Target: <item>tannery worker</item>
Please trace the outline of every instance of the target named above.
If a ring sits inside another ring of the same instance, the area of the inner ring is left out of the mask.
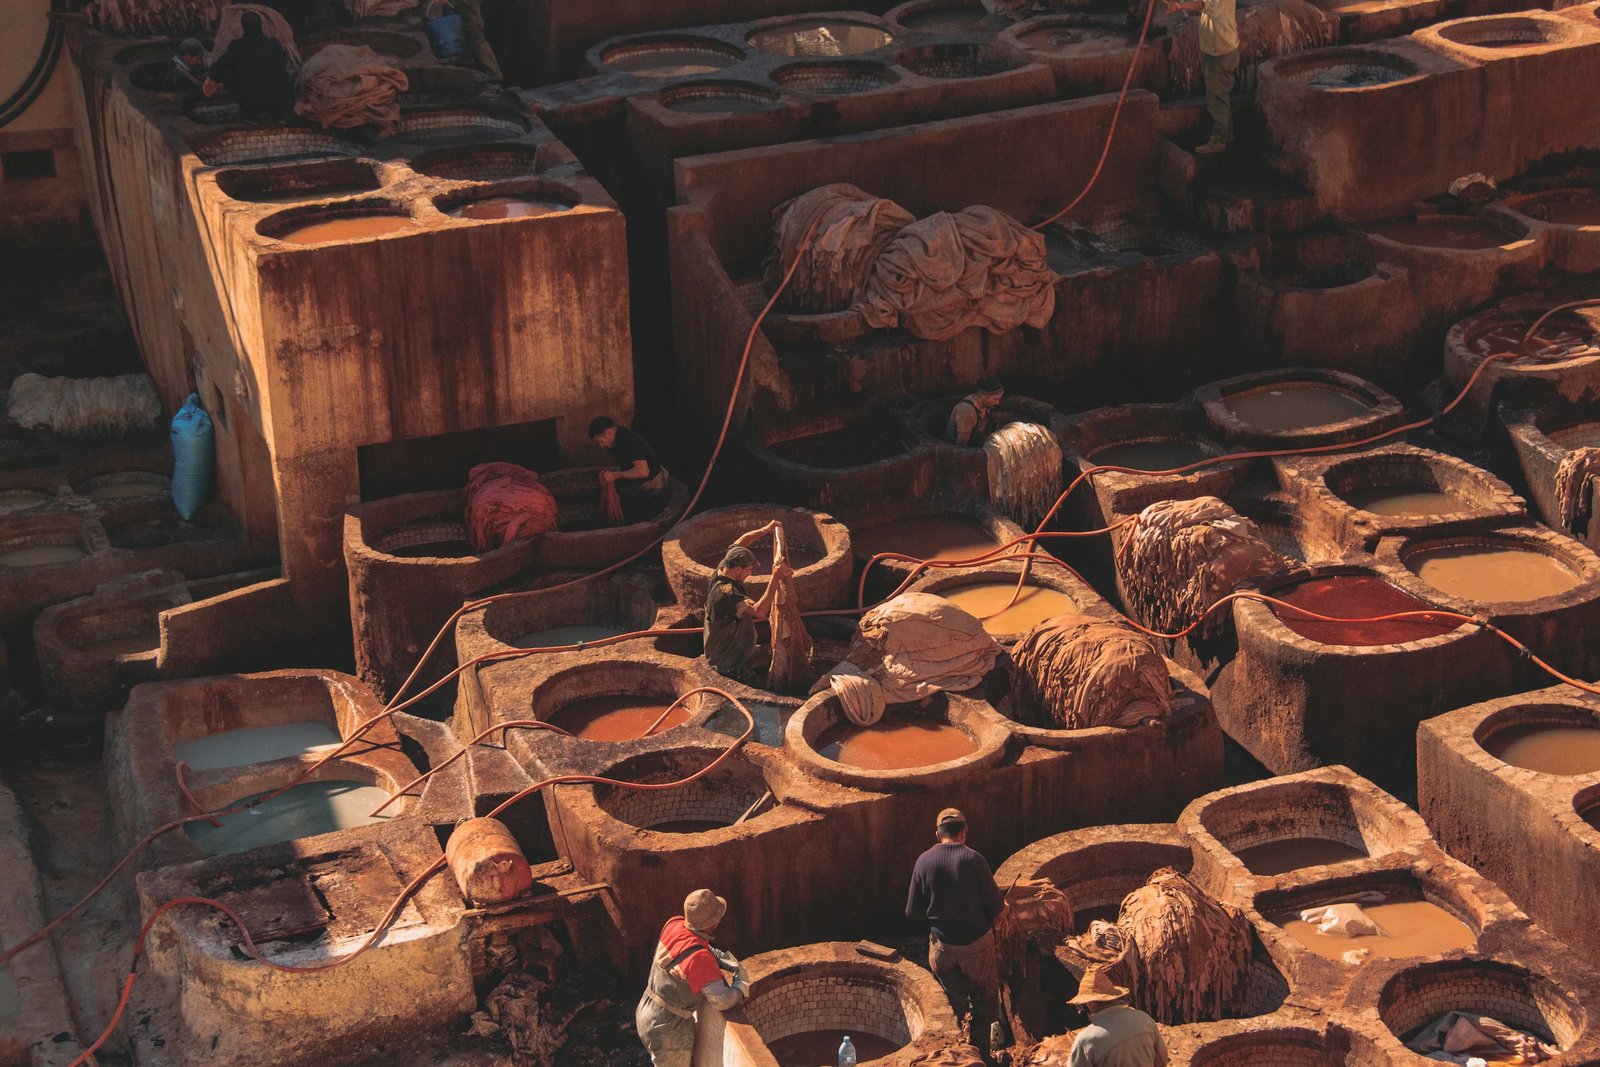
[[[1234,139],[1231,110],[1231,94],[1239,63],[1239,40],[1236,21],[1236,0],[1166,0],[1167,12],[1199,12],[1198,41],[1200,47],[1207,109],[1213,124],[1208,140],[1196,149],[1199,154],[1221,153]]]
[[[731,954],[713,947],[710,940],[727,911],[727,901],[706,889],[697,889],[685,898],[682,916],[669,919],[662,929],[644,994],[636,1010],[636,1029],[655,1067],[689,1067],[693,1057],[696,1033],[695,1013],[709,1009],[725,1011],[744,1001],[750,992],[744,968]]]
[[[590,421],[589,436],[598,446],[609,451],[620,469],[602,471],[599,477],[614,484],[622,507],[624,520],[631,523],[648,520],[659,514],[671,496],[670,476],[660,463],[654,450],[644,438],[630,428],[619,426],[608,416],[599,416]]]
[[[936,818],[936,844],[920,855],[914,866],[905,913],[908,919],[929,923],[930,948],[929,965],[947,995],[959,1019],[970,1007],[969,1039],[980,1046],[988,1041],[988,1025],[998,1018],[998,970],[993,927],[1005,904],[987,861],[967,844],[967,819],[959,809],[946,808]]]
[[[474,65],[494,82],[502,82],[503,75],[496,55],[486,36],[484,19],[482,10],[483,0],[450,0],[461,18],[464,43]]]
[[[205,48],[201,42],[191,37],[181,41],[168,67],[163,70],[160,85],[162,91],[187,93],[197,95],[202,92],[206,77]]]
[[[264,32],[261,15],[247,10],[240,18],[241,36],[232,42],[211,67],[206,79],[204,92],[208,96],[218,95],[219,87],[227,90],[247,118],[257,121],[282,121],[290,116],[294,103],[294,91],[288,55],[282,44]]]
[[[1090,1019],[1090,1024],[1077,1033],[1070,1053],[1067,1067],[1167,1067],[1168,1055],[1156,1024],[1150,1015],[1131,1006],[1129,990],[1115,983],[1108,973],[1109,964],[1093,963],[1085,970],[1077,995],[1068,1002],[1086,1009]]]
[[[997,378],[986,376],[979,379],[975,391],[957,402],[948,417],[945,435],[947,440],[958,445],[978,446],[993,428],[993,414],[1004,397],[1004,390]]]
[[[751,601],[744,585],[756,568],[757,559],[750,546],[774,532],[781,524],[775,520],[766,525],[743,534],[730,545],[710,583],[705,608],[703,634],[704,655],[711,666],[726,677],[758,687],[764,685],[771,663],[771,648],[758,642],[757,622],[767,620],[772,610],[779,583],[770,580],[760,600]],[[793,574],[786,562],[774,571],[774,577],[787,577]]]

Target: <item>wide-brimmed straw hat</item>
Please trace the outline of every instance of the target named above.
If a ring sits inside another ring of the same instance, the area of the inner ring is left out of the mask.
[[[1125,1000],[1130,996],[1130,991],[1114,982],[1110,976],[1109,965],[1096,963],[1088,966],[1081,981],[1077,994],[1067,1002],[1072,1005],[1089,1006]]]
[[[725,914],[728,906],[726,900],[707,889],[699,889],[690,893],[685,899],[683,912],[685,920],[693,928],[703,931],[714,928],[721,920]]]

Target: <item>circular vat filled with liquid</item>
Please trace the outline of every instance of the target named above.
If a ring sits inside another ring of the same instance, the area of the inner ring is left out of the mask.
[[[856,559],[865,561],[880,553],[895,553],[929,561],[956,561],[972,559],[994,551],[1001,545],[1002,539],[992,527],[975,517],[959,513],[927,513],[907,516],[852,528],[852,543]]]
[[[921,76],[936,79],[957,79],[978,77],[997,74],[1016,69],[1023,64],[1004,50],[991,46],[972,44],[936,44],[903,51],[896,56],[896,63]]]
[[[76,651],[100,658],[112,659],[153,654],[160,648],[160,637],[157,613],[141,605],[139,610],[89,611],[63,619],[58,635]]]
[[[1239,791],[1205,803],[1199,812],[1200,825],[1257,877],[1273,877],[1306,869],[1382,857],[1406,841],[1407,829],[1388,813],[1378,809],[1365,797],[1334,783],[1301,780]]]
[[[892,790],[956,780],[971,772],[993,765],[1002,757],[1009,734],[998,714],[985,704],[942,692],[921,704],[890,705],[878,722],[865,727],[850,721],[836,695],[827,690],[807,701],[790,719],[785,728],[785,749],[815,774],[830,780]]]
[[[1558,553],[1555,546],[1536,539],[1485,535],[1411,543],[1400,551],[1401,562],[1427,586],[1448,596],[1474,603],[1500,604],[1532,602],[1569,593],[1581,585],[1583,578],[1577,564]]]
[[[389,783],[373,771],[358,777],[315,779],[296,784],[280,795],[269,798],[271,790],[223,801],[218,806],[235,807],[254,804],[248,809],[220,818],[220,827],[204,820],[187,824],[185,830],[193,844],[206,855],[233,854],[260,847],[384,822],[404,812],[407,800],[401,799],[377,816],[370,814],[390,797],[389,791],[401,783]],[[330,765],[331,772],[347,776],[364,768],[343,762]]]
[[[679,696],[695,687],[693,680],[679,671],[643,660],[618,658],[592,662],[558,672],[536,686],[530,696],[531,717],[550,724],[581,740],[614,743],[664,735],[675,727],[704,721],[720,701],[708,695],[693,697],[673,707]]]
[[[858,1062],[863,1064],[891,1056],[921,1036],[925,1019],[933,1015],[933,1006],[919,1004],[914,991],[887,967],[875,967],[865,960],[858,964],[809,961],[779,970],[754,982],[743,1012],[778,1067],[835,1063],[842,1038],[848,1034],[856,1048]]]
[[[520,144],[485,144],[438,149],[420,154],[411,161],[411,168],[419,174],[456,181],[499,181],[532,174],[542,168],[539,147]]]
[[[164,495],[170,492],[170,478],[157,473],[145,471],[122,471],[99,475],[74,485],[74,492],[96,503],[108,503],[127,499]]]
[[[793,568],[795,593],[800,603],[814,609],[840,604],[849,589],[853,564],[849,529],[829,514],[805,509],[758,505],[739,505],[702,512],[673,527],[662,542],[662,557],[667,579],[678,600],[688,611],[703,608],[713,574],[735,539],[776,519],[783,527],[789,564]],[[752,577],[746,581],[747,596],[758,598],[766,587],[772,563],[773,541],[769,535],[750,546],[758,561]]]
[[[1475,469],[1447,457],[1417,452],[1387,450],[1346,459],[1328,467],[1321,479],[1334,495],[1355,509],[1386,518],[1447,518],[1500,505],[1503,509],[1513,506],[1508,488],[1487,478]]]
[[[1440,38],[1451,43],[1481,49],[1518,48],[1551,44],[1563,39],[1566,35],[1553,21],[1528,17],[1496,16],[1486,18],[1466,20],[1436,27],[1435,31]]]
[[[1037,624],[1060,615],[1084,613],[1095,606],[1100,599],[1063,569],[1040,563],[1030,568],[1026,582],[1020,582],[1024,568],[1018,563],[1000,563],[981,568],[934,571],[914,584],[911,591],[929,593],[950,601],[980,620],[986,632],[1003,645],[1014,643]]]
[[[70,516],[48,517],[21,516],[8,522],[6,529],[0,531],[0,574],[5,568],[18,569],[68,563],[87,557],[91,551],[86,543],[81,519]]]
[[[1327,1036],[1316,1031],[1299,1028],[1271,1028],[1230,1035],[1208,1042],[1196,1050],[1188,1062],[1193,1067],[1314,1067],[1340,1067],[1347,1062],[1342,1050],[1332,1047]]]
[[[341,159],[289,166],[223,170],[215,175],[219,189],[231,199],[256,203],[292,202],[337,197],[376,190],[381,185],[372,165],[355,160]]]
[[[844,470],[882,462],[904,454],[910,450],[911,444],[904,430],[890,417],[881,415],[814,432],[806,432],[807,428],[797,427],[791,436],[766,441],[763,448],[785,462],[807,468],[830,470]]]
[[[16,487],[16,488],[0,489],[0,516],[33,509],[52,503],[56,498],[56,494],[41,488]]]
[[[895,73],[882,64],[860,61],[849,62],[796,64],[779,68],[770,77],[785,90],[828,96],[849,95],[877,90],[894,84],[898,79]]]
[[[386,139],[411,144],[425,144],[523,135],[530,129],[528,120],[515,112],[472,108],[440,108],[417,110],[404,115],[398,124],[387,132]]]
[[[355,156],[363,150],[359,144],[322,132],[293,127],[270,128],[224,131],[199,135],[189,139],[190,146],[201,161],[208,166],[220,166],[333,156]]]
[[[1370,244],[1353,235],[1326,233],[1274,241],[1261,263],[1261,274],[1278,288],[1321,291],[1351,286],[1376,275]]]
[[[1503,224],[1475,216],[1459,215],[1434,215],[1364,224],[1363,231],[1370,237],[1400,245],[1461,252],[1480,251],[1495,249],[1525,239],[1526,231],[1510,223]]]
[[[476,555],[470,544],[465,522],[458,519],[440,517],[408,523],[385,530],[370,542],[370,547],[376,551],[400,559],[450,559]]]
[[[748,43],[761,52],[798,57],[831,57],[856,55],[880,49],[893,41],[893,35],[886,29],[874,23],[852,19],[819,16],[786,20],[761,26],[747,36]]]
[[[1565,311],[1544,319],[1544,308],[1522,310],[1492,310],[1472,317],[1457,325],[1451,332],[1460,338],[1448,340],[1447,345],[1452,348],[1462,347],[1475,363],[1492,356],[1513,363],[1553,363],[1575,358],[1589,358],[1600,354],[1595,344],[1600,332],[1588,318]]]
[[[1593,708],[1581,704],[1534,703],[1505,709],[1488,717],[1476,730],[1475,739],[1484,750],[1503,762],[1519,768],[1557,776],[1576,776],[1600,773],[1600,717]]]
[[[611,70],[649,78],[667,78],[709,74],[733,66],[744,58],[744,52],[735,46],[713,39],[687,36],[663,36],[642,39],[636,38],[604,48],[599,55],[600,64]]]
[[[682,84],[661,91],[656,98],[662,106],[671,111],[689,114],[748,114],[771,110],[781,101],[781,95],[772,89],[752,83],[733,81],[715,81]]]
[[[1313,53],[1284,57],[1271,61],[1270,69],[1274,77],[1292,78],[1317,91],[1339,91],[1362,90],[1403,81],[1418,76],[1419,70],[1415,63],[1401,56],[1369,49],[1322,49]]]
[[[1372,405],[1367,399],[1350,390],[1325,382],[1308,380],[1278,382],[1222,396],[1222,404],[1237,420],[1257,429],[1272,432],[1291,432],[1320,429],[1366,418],[1372,414]]]
[[[536,648],[589,642],[652,628],[659,610],[648,584],[631,575],[607,575],[577,585],[547,590],[531,590],[520,596],[491,603],[465,614],[457,625],[457,644],[464,650],[471,642],[474,654],[490,649],[477,647],[477,634],[501,646]]]
[[[1450,633],[1464,624],[1460,619],[1443,617],[1394,619],[1379,622],[1365,621],[1383,616],[1435,611],[1435,606],[1396,587],[1373,572],[1354,570],[1294,579],[1290,583],[1268,587],[1266,594],[1291,606],[1269,605],[1270,612],[1291,632],[1320,644],[1349,647],[1377,647],[1422,641]],[[1324,618],[1314,618],[1293,609],[1297,608]]]
[[[927,34],[972,35],[993,35],[1010,26],[1011,20],[1001,15],[992,14],[977,0],[912,0],[890,10],[887,17],[907,30]]]
[[[290,210],[270,217],[257,224],[257,233],[288,244],[304,246],[347,243],[419,231],[418,225],[403,206],[386,201],[352,201],[337,206]]]
[[[733,755],[710,772],[683,786],[668,790],[635,790],[601,786],[596,788],[596,803],[612,817],[639,829],[668,834],[692,835],[760,821],[761,816],[772,811],[768,782],[761,769],[741,755]],[[623,781],[651,784],[679,781],[708,766],[723,750],[707,746],[677,749],[630,758],[602,772],[603,776]]]
[[[1512,199],[1507,205],[1520,215],[1555,226],[1590,227],[1600,226],[1600,189],[1581,187],[1551,190]]]
[[[1167,472],[1190,466],[1221,454],[1219,450],[1197,439],[1177,436],[1153,436],[1109,443],[1094,449],[1086,458],[1096,466],[1126,467],[1141,472]]]
[[[1466,887],[1434,878],[1420,878],[1406,871],[1340,879],[1289,890],[1272,890],[1256,895],[1254,908],[1297,947],[1327,959],[1354,965],[1376,958],[1391,959],[1433,956],[1476,948],[1485,906]],[[1375,930],[1356,933],[1348,924],[1363,918],[1373,923]],[[1329,924],[1327,909],[1340,905],[1356,906],[1336,909]]]
[[[1574,801],[1574,809],[1580,818],[1596,831],[1600,831],[1600,785],[1581,790]]]
[[[1144,885],[1155,871],[1168,866],[1187,876],[1193,865],[1193,851],[1170,830],[1159,827],[1127,827],[1128,832],[1147,832],[1171,836],[1172,840],[1123,839],[1080,845],[1074,840],[1082,831],[1075,831],[1029,846],[1024,853],[1044,851],[1055,841],[1061,842],[1059,850],[1041,859],[1033,869],[1003,870],[997,873],[1007,881],[1024,879],[1046,879],[1063,892],[1072,907],[1075,930],[1085,933],[1093,921],[1117,922],[1123,899]]]
[[[1385,983],[1377,999],[1377,1015],[1393,1036],[1403,1043],[1410,1042],[1445,1013],[1455,1011],[1471,1016],[1488,1016],[1559,1050],[1567,1049],[1580,1035],[1587,1019],[1584,1010],[1552,980],[1514,964],[1484,959],[1461,959],[1424,963],[1401,971]],[[1519,1062],[1515,1057],[1494,1057],[1492,1062]]]
[[[476,221],[534,218],[567,212],[580,203],[582,198],[574,191],[548,182],[536,181],[493,185],[441,196],[434,200],[435,208],[452,218]]]

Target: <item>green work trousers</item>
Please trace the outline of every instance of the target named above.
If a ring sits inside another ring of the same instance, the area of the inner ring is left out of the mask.
[[[1231,94],[1239,63],[1239,50],[1219,56],[1202,55],[1207,110],[1213,121],[1210,139],[1211,143],[1226,145],[1234,140],[1231,109]]]
[[[930,936],[930,968],[949,999],[958,1020],[970,1009],[969,1041],[981,1049],[988,1048],[990,1024],[997,1020],[999,984],[995,938],[992,929],[970,944],[961,946],[947,945]]]
[[[639,1038],[649,1053],[653,1067],[690,1067],[693,1057],[696,1035],[696,1024],[692,1018],[684,1018],[674,1012],[654,995],[646,994],[636,1009],[636,1027]]]
[[[503,81],[503,76],[495,54],[486,38],[482,9],[482,0],[450,0],[462,19],[462,27],[466,45],[476,66],[496,82]]]

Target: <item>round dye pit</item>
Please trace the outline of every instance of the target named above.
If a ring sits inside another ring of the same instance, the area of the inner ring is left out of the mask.
[[[958,515],[929,515],[898,519],[852,531],[852,545],[857,558],[867,559],[880,552],[897,552],[923,560],[963,560],[977,557],[994,550],[999,544],[984,526],[975,520]]]
[[[1404,1044],[1446,1012],[1457,1011],[1470,1015],[1485,1015],[1564,1051],[1576,1040],[1584,1027],[1584,1012],[1554,983],[1519,966],[1487,959],[1463,959],[1425,963],[1400,971],[1386,982],[1377,998],[1378,1015],[1390,1032]],[[1496,1060],[1486,1057],[1491,1062],[1517,1062],[1513,1059]]]
[[[386,790],[356,781],[313,781],[296,785],[278,796],[249,809],[221,819],[220,828],[206,821],[186,824],[185,830],[195,845],[207,855],[229,854],[273,844],[386,821],[401,810],[399,803],[390,807],[385,814],[374,818],[369,813],[389,798]],[[230,803],[228,807],[251,803],[268,794],[260,793]]]
[[[173,761],[185,763],[192,772],[244,766],[268,761],[305,755],[339,744],[341,739],[338,733],[325,723],[307,720],[266,726],[225,730],[178,742],[172,748]]]
[[[1077,614],[1083,609],[1068,595],[1056,589],[1037,585],[1025,585],[1018,594],[1015,580],[983,582],[939,590],[937,595],[954,603],[980,620],[988,634],[999,636],[1023,633],[1044,620],[1063,614]]]
[[[857,1049],[860,1064],[890,1056],[923,1035],[925,1027],[939,1025],[939,1017],[949,1012],[936,988],[925,990],[900,968],[911,970],[905,962],[892,966],[843,961],[831,952],[826,959],[809,960],[755,979],[744,1013],[779,1067],[813,1067],[836,1064],[839,1045],[847,1034]]]
[[[844,469],[882,461],[903,454],[907,449],[898,427],[888,422],[869,422],[810,435],[772,442],[766,445],[767,449],[782,459],[798,465],[829,469]]]
[[[408,231],[417,228],[410,216],[395,214],[352,214],[343,216],[312,219],[292,224],[268,235],[287,243],[299,245],[313,245],[364,240]]]
[[[1580,796],[1575,806],[1578,815],[1591,827],[1600,831],[1600,795],[1591,793]]]
[[[419,174],[458,181],[499,181],[532,174],[541,169],[538,148],[529,145],[491,144],[460,148],[437,149],[418,156],[411,162],[411,168]]]
[[[527,133],[528,124],[520,114],[468,108],[449,108],[436,110],[419,110],[408,113],[387,134],[388,139],[409,144],[432,144],[473,139],[488,139],[507,136],[517,137]]]
[[[779,1067],[824,1067],[837,1062],[838,1051],[845,1036],[849,1036],[856,1049],[858,1063],[868,1063],[891,1055],[903,1047],[903,1043],[868,1033],[854,1032],[847,1034],[843,1030],[829,1029],[798,1033],[768,1042],[767,1049]]]
[[[1372,410],[1371,405],[1353,393],[1333,386],[1307,382],[1287,382],[1263,388],[1229,395],[1223,397],[1223,404],[1240,421],[1258,429],[1270,431],[1297,431],[1324,427],[1368,416]]]
[[[1513,208],[1521,214],[1553,225],[1586,227],[1600,226],[1600,190],[1585,188],[1557,190],[1526,198],[1515,204]]]
[[[629,631],[617,626],[597,624],[574,624],[531,631],[517,636],[509,642],[517,647],[526,648],[552,647],[592,642],[618,636]]]
[[[550,716],[541,716],[545,720],[578,738],[590,741],[617,742],[641,738],[672,704],[672,699],[643,695],[620,694],[589,696],[567,703]],[[655,735],[687,722],[691,716],[685,703],[672,710],[655,730]]]
[[[1383,516],[1423,516],[1452,514],[1471,510],[1471,505],[1465,500],[1450,493],[1434,489],[1417,487],[1371,486],[1338,493],[1341,498],[1358,509]]]
[[[493,220],[537,217],[559,213],[571,210],[572,205],[557,200],[546,198],[514,196],[496,196],[471,201],[452,207],[444,213],[454,218],[477,220]]]
[[[813,747],[824,757],[835,762],[869,770],[905,770],[933,766],[970,755],[978,750],[978,743],[963,730],[952,724],[890,708],[879,722],[870,727],[860,727],[846,721],[839,722],[825,729],[817,738]]]
[[[1501,317],[1485,328],[1471,333],[1466,342],[1470,351],[1479,356],[1513,356],[1516,363],[1525,360],[1550,361],[1595,354],[1596,331],[1589,323],[1577,316],[1563,313],[1548,320],[1529,336],[1529,329],[1541,312],[1534,311],[1521,315]]]
[[[1205,1045],[1196,1051],[1189,1061],[1190,1067],[1341,1067],[1347,1059],[1316,1031],[1293,1029],[1273,1029],[1229,1035]]]
[[[736,48],[708,39],[671,39],[654,42],[639,42],[615,46],[602,53],[601,62],[610,69],[648,78],[667,78],[710,73],[733,66],[744,57]]]
[[[412,523],[388,530],[372,540],[371,546],[374,550],[394,557],[406,559],[462,558],[475,555],[467,538],[467,530],[462,522],[445,519]]]
[[[1407,612],[1429,611],[1433,606],[1402,591],[1374,575],[1346,574],[1310,578],[1285,588],[1273,589],[1270,595],[1304,610],[1339,619],[1363,619]],[[1273,614],[1292,632],[1321,644],[1351,646],[1378,646],[1423,640],[1448,633],[1460,624],[1455,620],[1394,620],[1382,622],[1328,622],[1297,615],[1292,611],[1272,605]]]
[[[1483,250],[1499,247],[1521,238],[1511,236],[1490,223],[1473,218],[1461,217],[1435,217],[1420,219],[1397,220],[1373,224],[1366,227],[1367,233],[1399,244],[1460,251]]]
[[[1484,743],[1483,747],[1498,759],[1513,766],[1542,773],[1563,776],[1585,775],[1600,772],[1600,728],[1595,725],[1557,724],[1543,722],[1514,724],[1495,731]]]
[[[1087,458],[1096,465],[1127,467],[1146,472],[1168,472],[1211,458],[1211,453],[1197,442],[1182,438],[1149,438],[1111,444],[1093,451]]]
[[[0,549],[0,567],[10,567],[21,568],[69,562],[86,557],[88,553],[86,549],[76,544],[37,544]]]
[[[1393,83],[1415,75],[1416,71],[1397,64],[1348,62],[1326,65],[1313,72],[1308,80],[1309,84],[1319,89],[1358,89]]]
[[[770,110],[781,100],[778,93],[758,85],[734,82],[685,85],[662,91],[657,98],[664,107],[674,112],[704,114],[747,114]]]
[[[893,84],[897,79],[895,74],[882,65],[873,63],[847,63],[825,64],[819,63],[788,66],[773,72],[771,76],[776,83],[789,90],[820,95],[847,95],[875,90]]]
[[[897,21],[908,29],[924,33],[953,34],[993,34],[1008,27],[1012,23],[1002,16],[991,14],[978,4],[964,5],[930,7],[908,12],[897,17]]]
[[[374,191],[381,185],[371,165],[353,160],[331,160],[323,162],[285,167],[221,171],[216,176],[218,188],[231,199],[254,203],[275,203],[327,198]]]
[[[90,500],[99,503],[163,494],[170,492],[170,479],[152,472],[131,471],[95,477],[77,486],[75,491]]]
[[[747,823],[774,809],[772,799],[766,796],[768,785],[760,769],[741,757],[734,757],[688,785],[668,790],[634,790],[597,787],[595,797],[599,806],[617,820],[638,828],[662,833],[691,834],[729,827],[754,808]],[[627,760],[602,772],[607,778],[652,784],[677,781],[708,765],[719,752],[708,747],[656,753]]]
[[[764,28],[750,34],[747,39],[749,44],[763,52],[781,55],[808,57],[823,57],[857,55],[884,47],[892,40],[892,34],[876,25],[848,20],[824,19],[799,19]]]
[[[997,49],[971,44],[946,44],[914,49],[900,54],[896,59],[901,65],[921,76],[936,79],[957,79],[987,76],[1015,69],[1020,65],[1016,61]]]
[[[38,490],[26,489],[0,490],[0,515],[21,511],[49,503],[55,499],[53,494]]]
[[[1312,836],[1279,839],[1231,850],[1254,875],[1265,877],[1275,876],[1307,868],[1367,858],[1369,854],[1365,849],[1342,841]]]
[[[1439,37],[1450,42],[1475,48],[1492,49],[1523,47],[1546,44],[1556,39],[1555,27],[1543,20],[1521,17],[1497,17],[1485,19],[1460,22],[1438,28]]]
[[[1364,951],[1373,957],[1392,958],[1431,956],[1476,946],[1477,937],[1473,929],[1445,908],[1426,900],[1406,899],[1385,894],[1381,902],[1359,901],[1362,911],[1382,930],[1382,934],[1350,937],[1318,932],[1316,925],[1300,920],[1298,911],[1268,917],[1287,935],[1302,946],[1322,957],[1339,960],[1351,951]]]
[[[1579,585],[1579,576],[1552,555],[1533,549],[1505,543],[1484,542],[1421,548],[1405,555],[1404,560],[1407,567],[1428,585],[1448,595],[1466,600],[1487,603],[1511,603],[1532,601],[1568,592]]]

